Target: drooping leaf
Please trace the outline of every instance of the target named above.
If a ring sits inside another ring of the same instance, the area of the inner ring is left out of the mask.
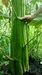
[[[42,25],[42,14],[39,15],[34,19],[31,21],[30,25],[38,26]]]

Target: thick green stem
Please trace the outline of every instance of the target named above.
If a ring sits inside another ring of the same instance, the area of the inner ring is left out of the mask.
[[[27,69],[28,71],[28,50],[27,46],[24,48],[23,48],[27,42],[26,28],[26,25],[24,25],[24,22],[19,20],[17,17],[24,16],[24,3],[23,5],[24,1],[25,0],[18,0],[20,1],[16,0],[12,0],[12,26],[11,39],[11,58],[14,58],[12,59],[16,58],[13,63],[13,61],[10,61],[10,68],[12,72],[13,75],[22,75],[24,71],[25,72]],[[17,59],[17,60],[16,61],[16,59]]]

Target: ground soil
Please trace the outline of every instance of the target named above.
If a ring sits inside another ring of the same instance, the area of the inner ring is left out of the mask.
[[[34,71],[36,75],[42,75],[42,64],[40,64],[40,61],[36,59],[34,59],[30,57],[30,69],[33,73]]]
[[[30,57],[29,59],[30,71],[26,71],[23,75],[42,75],[42,64],[40,64],[40,61],[36,59]]]
[[[31,57],[29,57],[29,62],[30,70],[25,72],[23,75],[42,75],[42,64],[40,64],[40,61]],[[1,68],[0,66],[0,72],[3,71],[4,71],[4,72],[8,70],[11,75],[12,75],[10,71],[8,69],[8,65],[5,66],[4,64]],[[2,75],[8,75],[6,73]]]

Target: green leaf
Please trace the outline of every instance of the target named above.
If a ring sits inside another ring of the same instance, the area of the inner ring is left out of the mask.
[[[31,21],[30,25],[37,26],[42,25],[42,14],[39,15],[34,19]]]

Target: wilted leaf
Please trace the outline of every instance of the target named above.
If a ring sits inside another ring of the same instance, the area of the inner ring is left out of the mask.
[[[2,0],[2,3],[6,6],[4,7],[8,7],[8,0]]]

